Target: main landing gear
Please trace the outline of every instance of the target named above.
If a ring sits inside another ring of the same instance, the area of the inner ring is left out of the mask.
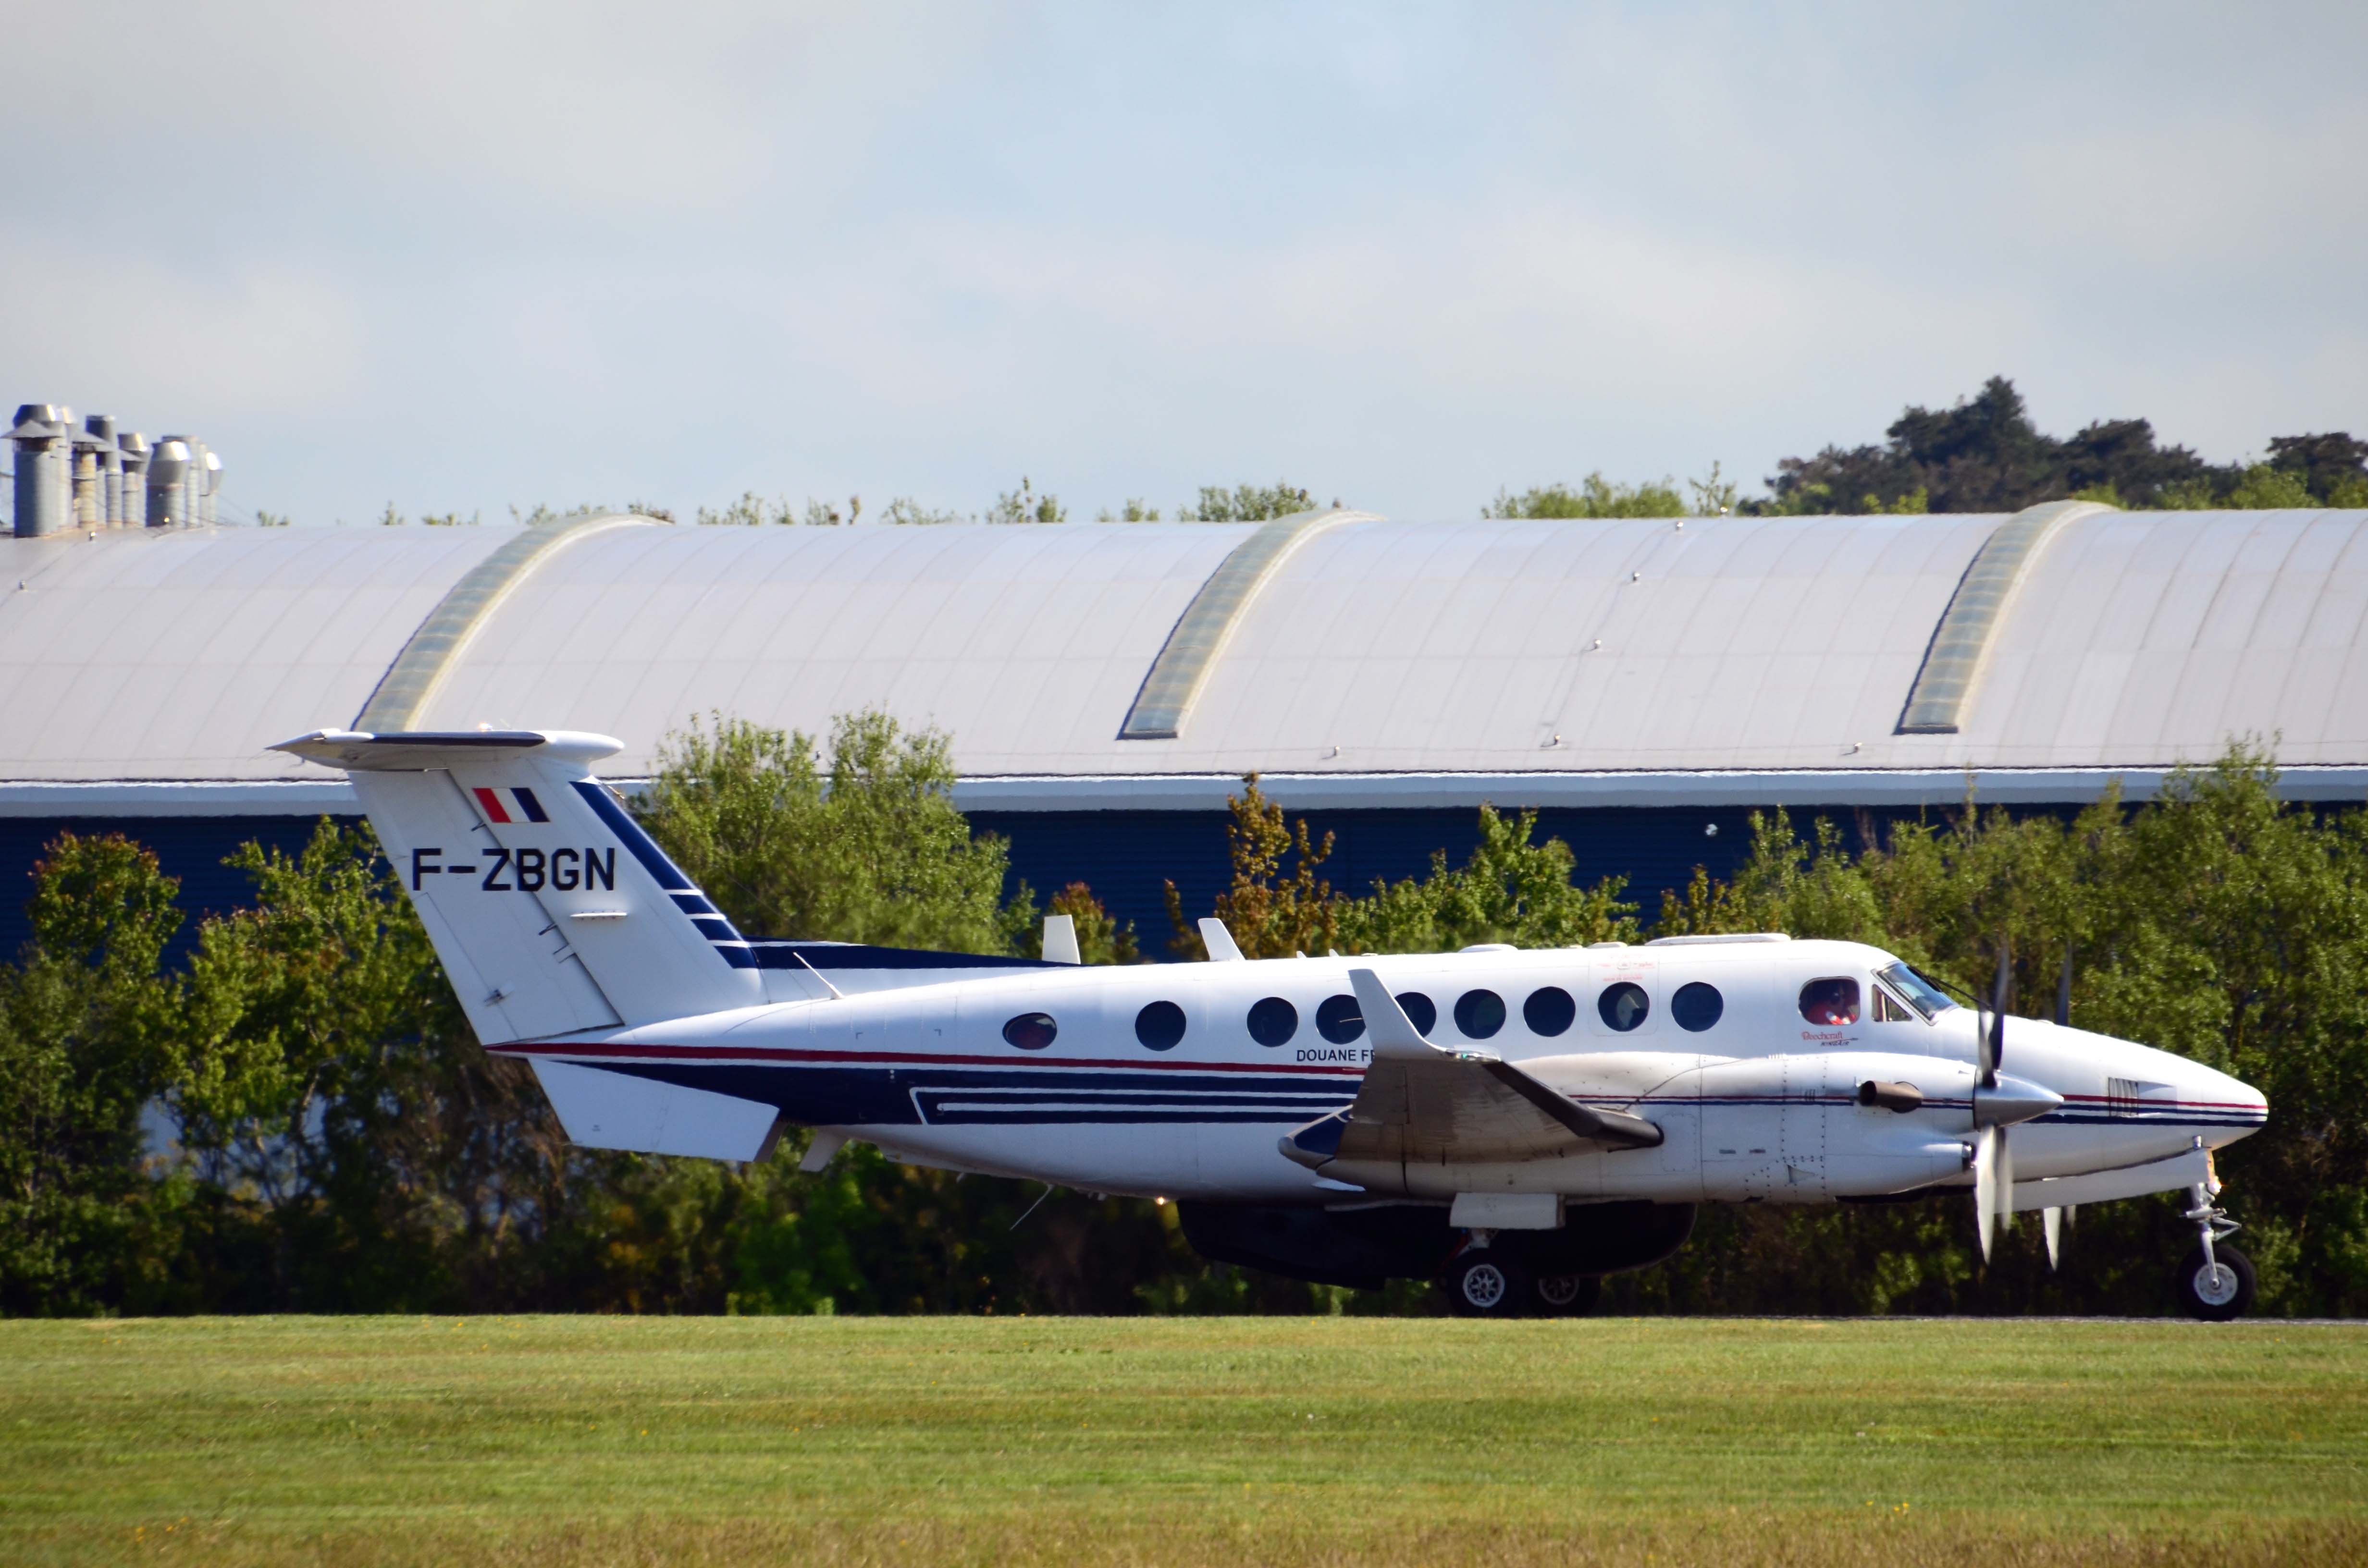
[[[1534,1285],[1530,1273],[1504,1253],[1493,1249],[1467,1252],[1451,1263],[1442,1279],[1452,1310],[1463,1317],[1508,1318],[1520,1315]]]
[[[1560,1316],[1583,1316],[1592,1314],[1600,1295],[1601,1280],[1600,1276],[1567,1273],[1540,1276],[1534,1283],[1534,1294],[1539,1315]]]
[[[1597,1276],[1565,1272],[1539,1273],[1527,1267],[1506,1247],[1481,1245],[1464,1251],[1450,1263],[1440,1280],[1451,1309],[1458,1316],[1497,1318],[1530,1316],[1580,1316],[1592,1312],[1600,1293],[1600,1278]]]
[[[2223,1244],[2240,1227],[2215,1205],[2216,1187],[2198,1184],[2189,1189],[2192,1206],[2181,1216],[2198,1227],[2199,1244],[2180,1267],[2175,1284],[2181,1309],[2192,1317],[2209,1322],[2228,1322],[2248,1312],[2256,1294],[2256,1276],[2252,1264],[2239,1250]]]

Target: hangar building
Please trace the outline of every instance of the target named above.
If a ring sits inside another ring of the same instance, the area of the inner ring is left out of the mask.
[[[2235,736],[2274,737],[2289,796],[2333,803],[2368,796],[2368,511],[2131,513],[2069,501],[2004,515],[1406,523],[1337,509],[1264,523],[717,528],[601,515],[527,528],[97,528],[0,541],[0,948],[22,942],[21,878],[59,827],[124,829],[157,846],[193,910],[233,906],[245,890],[218,861],[244,838],[297,843],[318,813],[354,812],[343,781],[264,748],[304,730],[547,726],[608,732],[626,744],[613,776],[645,772],[668,731],[710,710],[819,733],[837,713],[872,704],[952,734],[963,809],[1012,842],[1015,869],[1042,892],[1082,879],[1162,951],[1161,879],[1175,878],[1197,915],[1224,879],[1224,803],[1245,772],[1339,838],[1329,878],[1353,891],[1469,848],[1477,802],[1533,807],[1577,851],[1582,877],[1623,873],[1647,903],[1701,863],[1720,873],[1742,852],[1750,809],[1777,804],[1861,821],[1962,802],[2078,805],[2119,777],[2141,797],[2178,763],[2209,761]]]

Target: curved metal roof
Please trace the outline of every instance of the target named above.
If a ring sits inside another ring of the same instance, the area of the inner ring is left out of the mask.
[[[0,781],[276,779],[302,776],[267,744],[400,703],[416,727],[533,724],[606,732],[625,741],[619,774],[644,769],[666,731],[710,709],[812,732],[867,703],[950,730],[963,775],[1013,802],[1064,781],[1107,780],[1096,803],[1175,803],[1154,780],[1268,772],[1312,788],[1323,780],[1432,779],[1441,799],[1586,778],[1754,776],[1939,779],[1938,799],[1962,792],[1963,770],[2146,769],[2213,757],[2234,734],[2274,735],[2288,764],[2368,767],[2368,512],[2133,513],[2074,509],[2040,518],[1973,516],[1407,523],[1336,515],[1276,551],[1271,527],[1208,524],[734,529],[580,525],[566,540],[509,529],[197,530],[11,540],[0,608]],[[1175,717],[1172,738],[1121,738],[1146,697]]]

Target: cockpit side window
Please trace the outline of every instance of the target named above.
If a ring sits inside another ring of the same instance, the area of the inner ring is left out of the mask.
[[[1887,989],[1878,984],[1873,991],[1874,1022],[1883,1023],[1904,1023],[1917,1020],[1918,1017],[1907,1005],[1895,998]]]
[[[1937,1014],[1958,1005],[1936,985],[1903,962],[1896,962],[1878,971],[1878,978],[1892,987],[1928,1021]]]
[[[1856,1023],[1860,1017],[1861,990],[1858,981],[1850,976],[1813,979],[1804,986],[1800,994],[1800,1012],[1804,1020],[1814,1025],[1828,1028]]]

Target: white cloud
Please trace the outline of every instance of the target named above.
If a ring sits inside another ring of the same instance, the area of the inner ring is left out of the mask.
[[[15,233],[0,255],[0,296],[14,302],[0,322],[0,358],[22,382],[21,399],[70,402],[85,412],[109,412],[149,433],[198,417],[262,419],[337,405],[362,390],[368,336],[359,304],[331,277],[299,267],[256,267],[213,278],[174,267],[165,254],[97,250],[51,237]]]
[[[0,282],[54,307],[0,312],[0,356],[25,398],[64,396],[205,431],[236,463],[244,496],[304,517],[582,499],[898,491],[974,507],[1025,472],[1092,505],[1275,472],[1403,512],[1464,512],[1503,483],[1697,471],[1713,458],[1756,478],[1781,454],[1874,438],[1905,402],[1944,402],[2007,372],[2053,428],[2136,414],[2220,458],[2288,429],[2368,426],[2368,324],[2352,275],[2368,226],[2368,113],[2351,85],[2367,23],[2334,6],[2282,13],[2277,27],[2204,8],[1560,6],[1393,11],[1330,4],[1206,8],[704,4],[656,12],[604,1],[381,9],[233,3],[165,18],[142,7],[72,6],[0,56],[0,132],[16,150],[0,219]]]

